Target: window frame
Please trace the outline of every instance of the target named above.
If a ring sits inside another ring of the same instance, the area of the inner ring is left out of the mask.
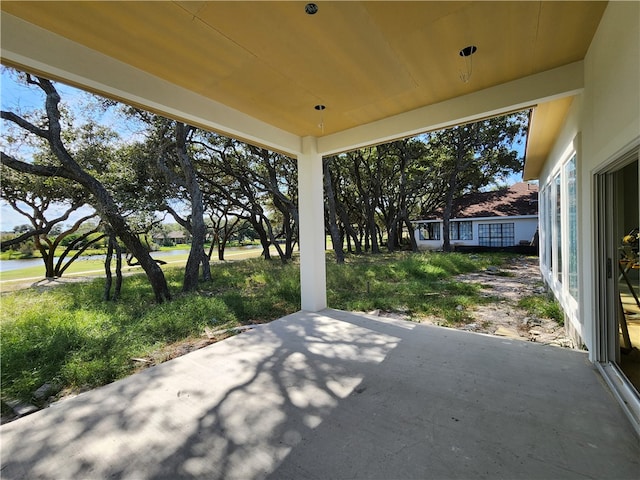
[[[473,240],[473,222],[469,220],[455,220],[450,222],[450,239],[458,241],[469,241]],[[465,238],[461,238],[461,227],[464,226],[467,231],[463,232],[465,234]]]
[[[513,246],[515,241],[515,222],[495,222],[491,223],[482,223],[478,224],[478,246],[497,247],[504,247]],[[505,229],[509,229],[511,230],[510,234],[505,235]],[[509,239],[512,239],[505,245],[505,239]],[[486,228],[488,235],[483,234]],[[484,240],[488,238],[488,243]],[[498,239],[500,244],[498,246]]]
[[[553,241],[552,247],[555,254],[555,264],[554,273],[555,277],[559,283],[563,284],[564,260],[563,249],[564,243],[562,238],[563,232],[563,219],[564,215],[563,200],[563,196],[562,192],[563,188],[563,184],[562,171],[558,171],[554,177],[552,182],[554,191],[554,210],[553,231],[554,233],[552,237]]]
[[[441,239],[440,226],[440,222],[436,221],[431,222],[424,222],[420,224],[419,231],[419,239],[422,241],[438,241]],[[427,237],[423,234],[424,231],[429,232]]]
[[[563,165],[565,209],[566,235],[566,265],[567,288],[570,295],[576,300],[578,300],[579,285],[578,244],[578,217],[577,166],[577,156],[575,151]]]

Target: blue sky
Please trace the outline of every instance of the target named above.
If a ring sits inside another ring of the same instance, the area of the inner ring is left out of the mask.
[[[123,128],[121,118],[110,111],[103,112],[91,106],[93,97],[83,91],[57,82],[56,87],[61,95],[62,103],[73,112],[75,116],[81,118],[90,112],[92,117],[101,123],[114,129],[125,139],[130,139],[136,135],[135,122],[129,122]],[[43,109],[45,95],[37,88],[27,86],[16,81],[16,72],[2,66],[0,73],[0,104],[2,109],[20,113]],[[12,231],[15,226],[29,223],[28,219],[0,200],[0,232]],[[1,121],[0,126],[0,145],[4,150],[20,159],[28,159],[30,155],[30,149],[26,147],[19,148],[7,147],[6,139],[8,126],[8,122]],[[72,220],[93,211],[91,208],[85,208],[78,211]],[[52,216],[64,210],[61,206],[53,206],[49,212]]]
[[[16,82],[15,74],[3,66],[0,75],[0,104],[2,109],[21,113],[43,108],[44,96],[37,88],[29,87]],[[29,223],[28,219],[14,210],[4,202],[0,201],[0,232],[12,231],[15,226]],[[85,96],[81,91],[64,85],[57,84],[62,97],[67,105],[79,104]],[[0,124],[0,147],[6,148],[7,121]],[[29,149],[24,147],[17,150],[12,147],[9,152],[19,158],[29,158]],[[62,207],[53,207],[50,212],[53,215],[62,211]],[[85,209],[78,215],[83,215],[93,209]]]

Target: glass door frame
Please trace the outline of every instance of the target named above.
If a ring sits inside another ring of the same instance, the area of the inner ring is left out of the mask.
[[[618,239],[615,234],[617,219],[615,214],[619,206],[616,194],[616,173],[633,162],[639,162],[639,147],[636,145],[593,175],[593,203],[595,234],[595,254],[596,296],[596,319],[594,343],[596,365],[640,437],[640,395],[619,367],[620,357],[619,319],[621,305],[619,300],[618,277]]]

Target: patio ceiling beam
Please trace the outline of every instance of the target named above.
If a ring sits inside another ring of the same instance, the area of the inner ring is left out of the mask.
[[[318,151],[325,156],[412,136],[425,132],[438,130],[533,107],[540,103],[578,94],[584,87],[584,68],[582,60],[570,64],[445,101],[420,108],[411,111],[330,135],[318,139]]]
[[[41,75],[129,104],[212,131],[292,156],[297,155],[302,149],[300,137],[275,127],[243,113],[159,78],[11,15],[3,12],[0,51],[3,64]]]

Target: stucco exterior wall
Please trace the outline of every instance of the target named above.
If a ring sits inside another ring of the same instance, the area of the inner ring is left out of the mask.
[[[596,308],[598,295],[596,273],[595,218],[594,175],[639,143],[640,134],[640,2],[610,2],[607,7],[584,61],[584,92],[575,98],[559,138],[540,175],[540,190],[550,183],[573,150],[577,153],[578,251],[579,298],[576,302],[567,297],[566,289],[554,279],[550,272],[542,268],[547,282],[565,308],[571,328],[575,329],[590,352],[591,359],[596,360],[593,356],[597,324]],[[541,230],[541,237],[549,233]]]
[[[640,140],[640,2],[610,2],[585,59],[585,79],[582,145],[583,167],[580,177],[582,188],[580,198],[582,252],[581,265],[585,296],[582,313],[585,325],[589,326],[589,331],[585,333],[591,345],[597,327],[596,306],[597,290],[595,256],[595,224],[593,175],[627,151]]]

